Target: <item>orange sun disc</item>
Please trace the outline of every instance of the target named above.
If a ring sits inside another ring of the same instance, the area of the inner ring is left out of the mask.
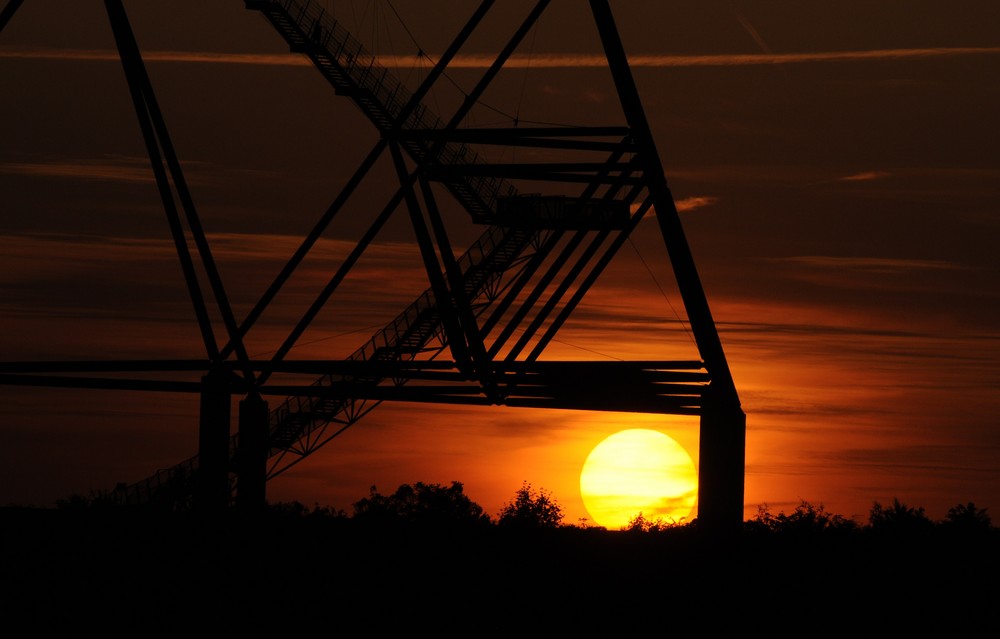
[[[582,468],[580,479],[581,496],[588,512],[596,523],[609,529],[619,529],[627,526],[632,519],[641,512],[645,520],[670,524],[684,523],[691,517],[697,498],[697,471],[691,457],[685,449],[673,439],[658,431],[647,429],[631,429],[618,432],[606,438],[591,451]]]

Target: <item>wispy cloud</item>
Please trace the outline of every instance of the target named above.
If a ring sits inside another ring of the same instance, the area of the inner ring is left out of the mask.
[[[753,66],[837,62],[856,62],[890,60],[912,60],[969,56],[988,56],[1000,54],[1000,47],[929,47],[846,51],[770,53],[679,55],[667,54],[640,54],[629,56],[631,66],[657,68],[686,67]],[[305,57],[293,54],[273,54],[169,51],[150,51],[143,54],[144,60],[152,62],[200,63],[278,66],[307,66],[311,64]],[[508,68],[600,68],[608,64],[603,56],[592,54],[537,53],[531,56],[515,55],[506,63]],[[94,61],[110,61],[119,59],[117,52],[110,50],[13,48],[0,51],[0,58],[47,59]],[[493,56],[469,54],[457,56],[451,64],[452,68],[486,68],[494,62]],[[387,66],[412,66],[415,56],[379,56],[377,61]]]
[[[105,182],[152,183],[155,178],[148,158],[135,156],[102,156],[73,158],[59,157],[22,161],[0,162],[0,173],[38,177],[64,179],[87,180]],[[229,179],[235,175],[242,175],[257,179],[268,179],[273,177],[273,173],[265,170],[240,168],[217,165],[195,160],[184,160],[183,165],[186,183],[192,185]]]
[[[984,464],[978,466],[970,461],[965,447],[951,445],[930,444],[926,445],[904,445],[881,448],[850,448],[812,453],[812,457],[835,464],[859,467],[885,473],[898,473],[902,470],[912,470],[920,472],[935,470],[942,470],[954,473],[989,476],[996,476],[997,469]]]
[[[718,200],[718,198],[710,196],[693,196],[675,201],[675,207],[680,212],[692,211],[714,205]]]
[[[951,262],[939,260],[906,259],[892,258],[819,256],[794,256],[782,258],[772,258],[767,261],[780,262],[818,269],[845,270],[873,273],[891,274],[915,271],[941,271],[960,270],[964,267]]]
[[[668,68],[675,67],[708,67],[773,65],[838,62],[855,62],[889,60],[910,60],[980,55],[1000,55],[1000,47],[936,47],[930,48],[882,49],[854,51],[805,52],[793,53],[704,54],[698,55],[646,54],[629,55],[629,64],[634,67]],[[515,55],[505,65],[510,68],[602,68],[607,66],[607,61],[602,55],[590,54],[537,53],[529,57]],[[451,63],[452,68],[487,68],[494,62],[493,57],[484,55],[460,55]],[[379,61],[388,66],[413,64],[413,57],[380,56]]]
[[[141,55],[148,62],[203,63],[255,65],[268,66],[310,66],[311,62],[305,57],[293,54],[261,54],[184,51],[146,51]],[[119,61],[118,51],[110,50],[84,49],[13,48],[0,51],[0,58],[14,58],[44,60],[108,61]]]
[[[691,211],[711,206],[718,202],[718,198],[711,196],[694,196],[675,200],[675,207],[678,212],[684,212]],[[655,208],[650,208],[644,217],[655,215]],[[633,213],[642,205],[636,203],[630,207]]]
[[[889,172],[879,171],[868,171],[857,173],[839,178],[838,181],[853,182],[860,182],[877,180],[886,178],[890,176]]]
[[[84,159],[71,161],[21,162],[0,163],[0,173],[16,174],[40,177],[66,178],[118,182],[153,182],[153,176],[148,160],[141,158],[116,158],[112,159]]]
[[[873,50],[795,53],[715,54],[698,55],[642,54],[629,56],[630,65],[634,67],[685,67],[708,66],[748,66],[832,62],[855,62],[877,60],[898,60],[980,55],[1000,55],[1000,47],[940,47],[936,48],[888,49]],[[556,68],[603,67],[608,64],[603,57],[596,55],[537,54],[529,59],[519,57],[512,59],[508,66],[524,66]],[[484,66],[493,61],[488,58],[476,58],[468,56],[458,61],[458,65]]]

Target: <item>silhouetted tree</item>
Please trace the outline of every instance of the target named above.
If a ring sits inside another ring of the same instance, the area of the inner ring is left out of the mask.
[[[453,481],[450,486],[418,482],[412,485],[403,483],[392,495],[386,496],[379,493],[375,486],[371,487],[369,496],[360,500],[353,505],[354,512],[353,519],[369,523],[398,523],[437,526],[460,526],[487,525],[491,523],[489,515],[466,495],[461,482]]]
[[[316,502],[313,509],[298,501],[293,501],[291,502],[278,502],[267,505],[269,512],[274,515],[292,518],[333,519],[344,519],[348,516],[343,510],[325,506],[321,506]]]
[[[890,506],[885,507],[875,501],[869,515],[869,528],[874,532],[898,534],[910,534],[927,532],[933,529],[933,523],[925,514],[923,507],[912,508],[894,498]]]
[[[759,506],[757,516],[753,519],[746,522],[746,528],[751,531],[756,530],[760,531],[797,534],[806,534],[830,532],[849,532],[857,529],[857,524],[853,521],[840,515],[827,512],[822,504],[815,506],[803,499],[791,514],[785,514],[783,510],[777,515],[773,515],[766,504]]]
[[[966,504],[960,504],[950,509],[942,525],[949,530],[972,533],[988,531],[992,528],[991,519],[986,510],[977,508],[971,501]]]
[[[651,519],[647,517],[640,511],[630,519],[624,530],[631,532],[661,532],[673,528],[679,527],[680,523],[673,523],[665,521],[662,517],[658,517]]]
[[[543,489],[536,491],[532,488],[531,484],[525,481],[515,494],[514,499],[506,503],[499,512],[498,521],[499,525],[506,527],[519,528],[555,528],[561,525],[563,517],[562,508],[550,493]]]

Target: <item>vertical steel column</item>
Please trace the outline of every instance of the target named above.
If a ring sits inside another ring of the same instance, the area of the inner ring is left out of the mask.
[[[728,534],[738,532],[744,519],[745,454],[746,417],[738,404],[734,405],[728,393],[714,388],[714,381],[703,391],[700,424],[699,449],[699,494],[698,521],[701,528],[711,533]]]
[[[231,402],[228,371],[220,367],[214,367],[202,379],[200,410],[198,465],[194,498],[194,507],[205,514],[213,514],[225,510],[229,504],[230,497],[229,470]]]
[[[723,349],[665,176],[614,19],[607,0],[589,0],[593,15],[625,115],[644,164],[644,176],[699,351],[711,376],[711,383],[703,401],[700,439],[699,522],[712,530],[738,528],[743,520],[746,421]]]
[[[256,392],[252,392],[239,402],[239,444],[236,458],[237,472],[237,483],[236,506],[241,512],[254,513],[262,511],[266,504],[266,479],[267,475],[269,410],[268,403]]]

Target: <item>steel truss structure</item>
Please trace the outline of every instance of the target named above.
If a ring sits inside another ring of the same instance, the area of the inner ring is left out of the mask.
[[[733,529],[743,521],[745,415],[675,207],[608,0],[588,0],[626,122],[614,126],[463,128],[466,117],[550,3],[539,0],[455,111],[445,121],[430,113],[423,101],[496,2],[483,0],[415,91],[404,86],[332,16],[311,0],[245,0],[246,8],[261,13],[293,51],[305,55],[339,95],[350,98],[378,130],[380,138],[252,310],[240,322],[233,313],[121,0],[104,0],[131,94],[204,343],[207,359],[195,361],[10,362],[0,365],[0,384],[191,392],[202,397],[198,455],[115,492],[122,504],[164,503],[216,510],[232,505],[252,509],[264,504],[266,481],[302,460],[385,401],[396,401],[638,412],[700,416],[699,523],[710,530]],[[652,210],[658,223],[701,359],[692,361],[548,361],[540,356],[643,217]],[[288,353],[396,210],[408,214],[431,287],[345,360],[337,361],[285,360]],[[399,185],[270,361],[250,360],[242,341],[381,157],[391,160]],[[485,233],[456,259],[434,187],[444,188]],[[490,163],[470,147],[500,145],[560,151],[567,161]],[[93,373],[160,373],[202,371],[201,382],[93,377]],[[272,378],[286,373],[318,376],[312,385],[272,382]],[[227,331],[224,344],[217,341],[208,310],[212,302]],[[552,184],[552,193],[520,194],[514,183]],[[240,396],[237,433],[230,433],[231,397]],[[1,30],[23,0],[10,0],[0,14]],[[211,290],[202,291],[198,276],[199,263]],[[272,409],[264,396],[286,397]]]

